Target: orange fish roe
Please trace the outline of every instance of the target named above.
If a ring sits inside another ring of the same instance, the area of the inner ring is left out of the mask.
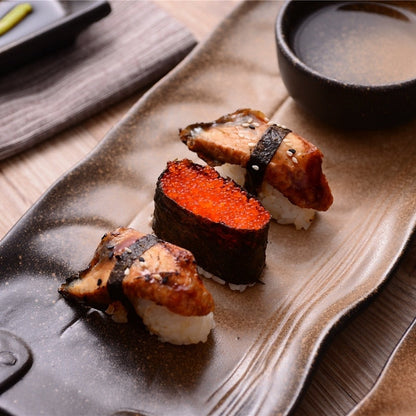
[[[251,230],[261,230],[270,220],[270,214],[264,208],[257,199],[248,194],[231,180],[222,178],[215,169],[209,166],[201,166],[193,163],[189,160],[168,162],[167,168],[160,180],[165,195],[187,210],[217,223],[222,223],[233,228]]]

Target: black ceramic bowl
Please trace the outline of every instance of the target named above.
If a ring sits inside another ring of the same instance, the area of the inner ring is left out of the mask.
[[[320,13],[323,7],[347,5],[360,7],[364,2],[293,1],[288,1],[282,7],[276,22],[276,35],[278,59],[281,75],[289,93],[300,106],[320,119],[330,124],[345,128],[378,128],[406,121],[416,116],[416,77],[394,83],[388,82],[376,85],[351,82],[342,80],[327,76],[306,64],[295,52],[294,42],[298,31],[302,26],[313,14]],[[380,7],[374,11],[383,13],[396,13],[399,18],[401,13],[396,4],[392,5],[383,2],[367,3],[366,7]],[[409,56],[409,61],[414,60],[416,56]],[[412,10],[405,9],[405,13],[412,13]],[[374,10],[369,9],[370,14]]]

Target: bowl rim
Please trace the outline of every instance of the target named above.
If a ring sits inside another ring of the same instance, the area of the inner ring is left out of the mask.
[[[377,84],[373,85],[369,84],[362,84],[344,81],[339,80],[325,75],[313,69],[307,65],[294,53],[286,40],[288,38],[288,34],[283,32],[283,21],[288,9],[293,3],[301,6],[306,4],[321,3],[321,7],[326,7],[325,2],[312,0],[306,2],[293,0],[285,0],[277,15],[275,27],[275,35],[278,48],[295,67],[306,75],[315,78],[321,82],[323,82],[330,86],[337,87],[348,88],[352,90],[360,91],[368,93],[369,91],[380,92],[392,91],[404,89],[411,87],[416,86],[416,77],[398,82],[382,84]],[[339,0],[337,1],[332,1],[329,3],[346,3],[346,0]],[[358,3],[363,1],[361,0],[353,0]],[[382,1],[377,1],[380,3],[385,3]]]

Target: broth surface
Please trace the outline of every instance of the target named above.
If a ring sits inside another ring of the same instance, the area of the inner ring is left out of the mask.
[[[296,32],[293,41],[293,48],[296,55],[309,67],[326,76],[344,82],[365,85],[380,85],[394,83],[411,79],[416,77],[416,16],[410,10],[380,3],[355,3],[331,4],[320,9],[303,21]]]

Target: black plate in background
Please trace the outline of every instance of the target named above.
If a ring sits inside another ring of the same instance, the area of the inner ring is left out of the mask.
[[[73,42],[79,33],[93,23],[103,18],[111,12],[111,5],[105,0],[72,1],[68,0],[30,0],[33,11],[11,30],[0,37],[0,73],[5,73],[40,56],[47,54],[61,47],[66,46]],[[9,10],[23,1],[13,0],[0,3],[1,17]]]

